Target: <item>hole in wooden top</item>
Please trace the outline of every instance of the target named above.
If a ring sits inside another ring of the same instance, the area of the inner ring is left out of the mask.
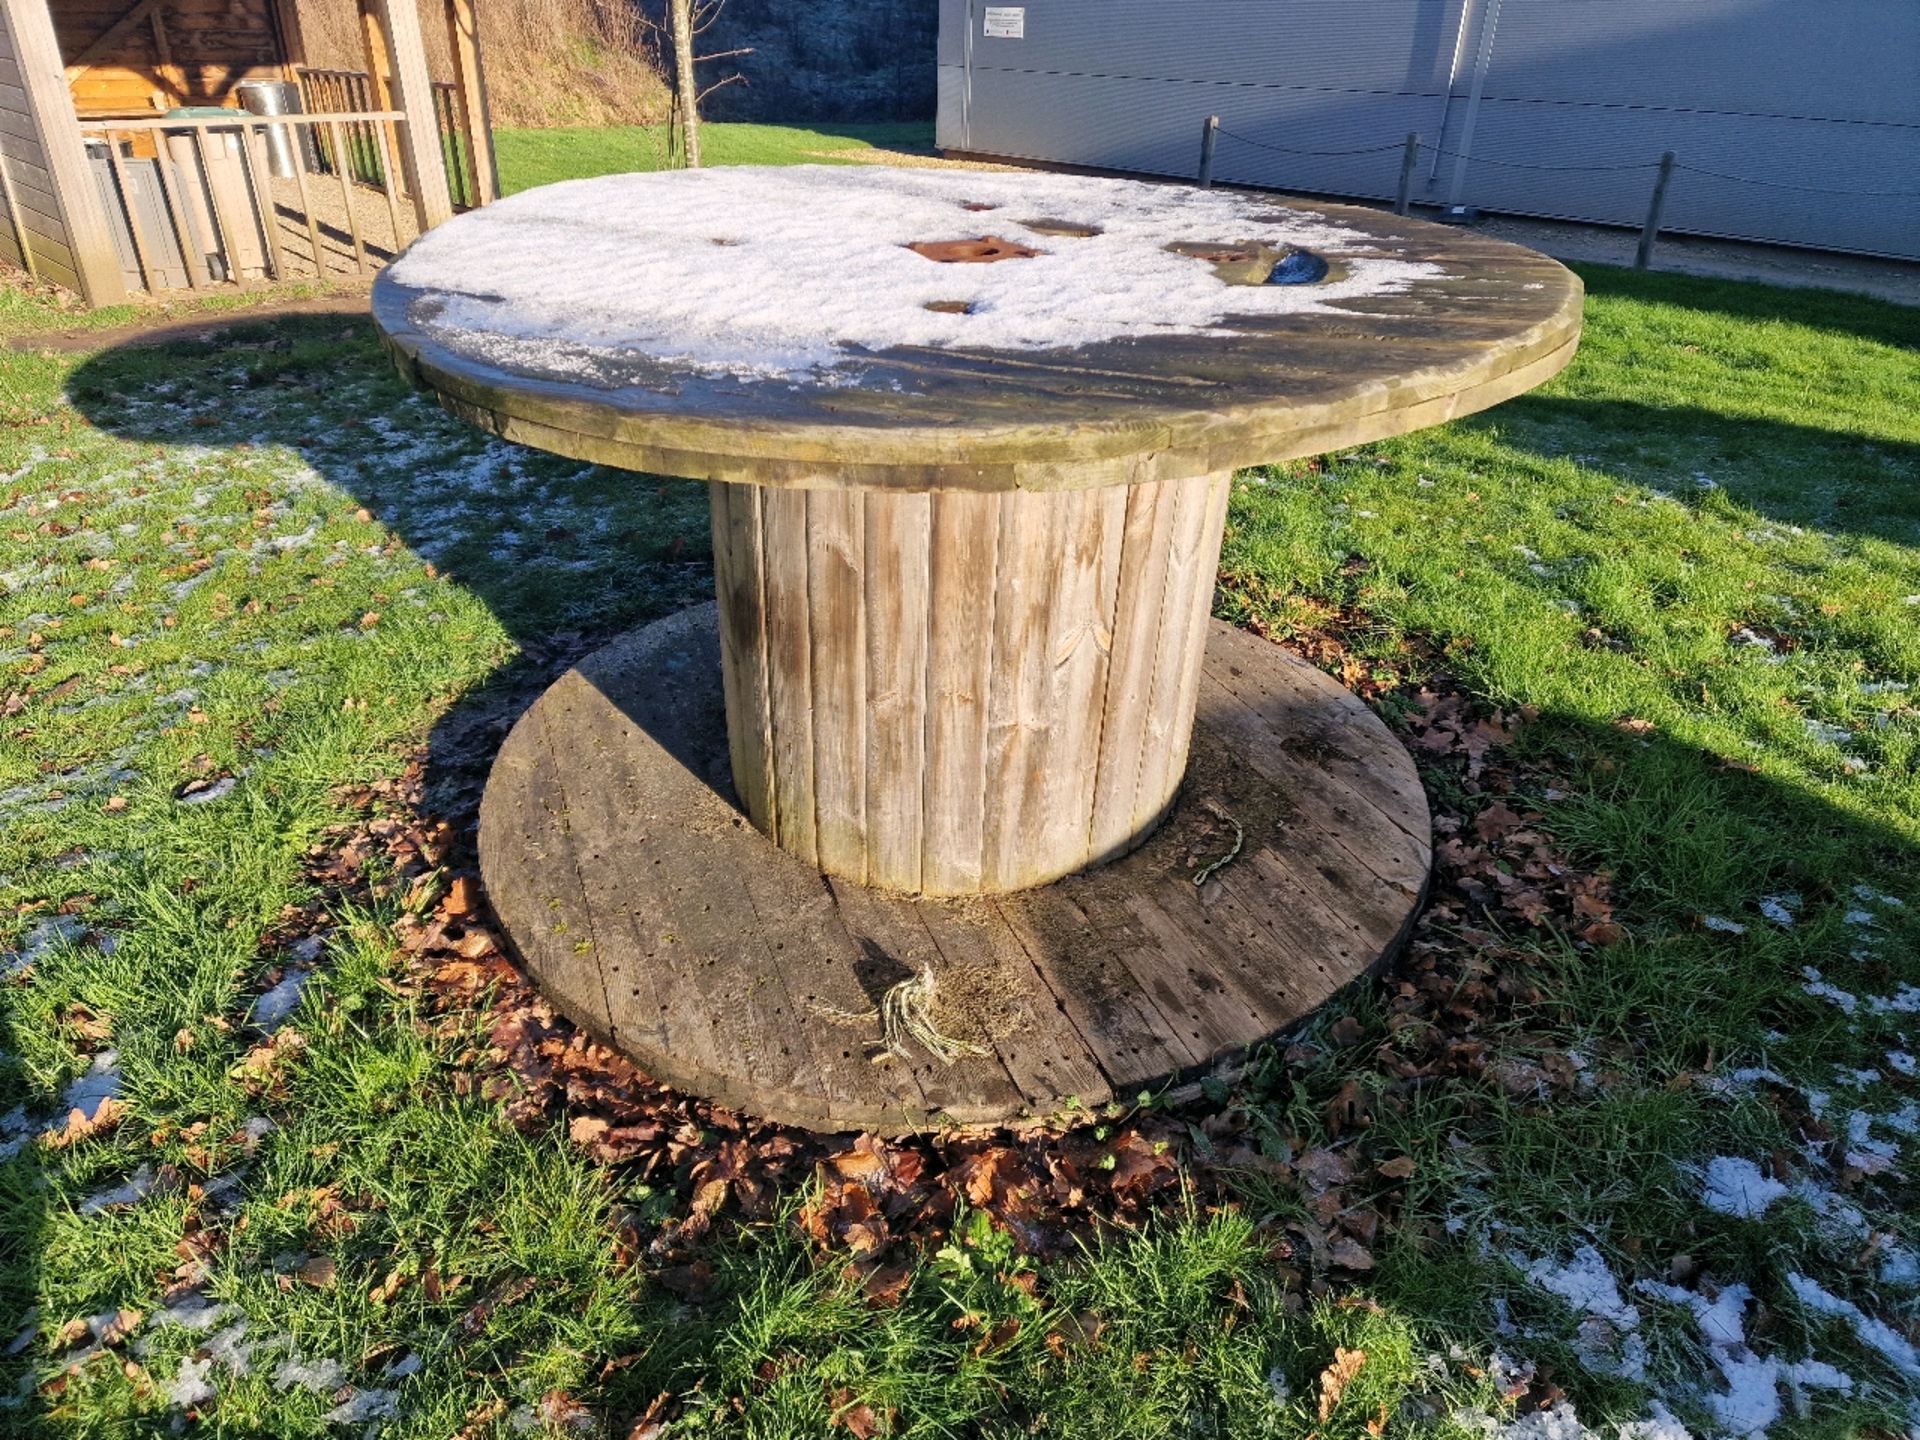
[[[963,202],[961,208],[966,211],[978,213],[999,209],[998,205],[990,203],[969,201]]]
[[[1091,238],[1103,233],[1101,227],[1050,218],[1019,221],[1024,228],[1038,234],[1051,237],[1070,238]]]
[[[1175,242],[1165,247],[1171,252],[1204,261],[1212,265],[1215,275],[1225,283],[1237,285],[1260,285],[1266,282],[1281,254],[1276,248],[1255,241],[1242,242]]]
[[[1172,252],[1211,263],[1217,278],[1232,285],[1313,285],[1343,278],[1349,273],[1345,265],[1304,249],[1283,249],[1256,241],[1211,243],[1177,242],[1165,247]]]
[[[923,308],[931,312],[950,314],[971,314],[974,307],[973,302],[962,300],[936,300],[925,302]]]
[[[985,236],[972,239],[918,242],[905,247],[928,259],[942,263],[986,263],[1037,256],[1043,252],[995,236]]]

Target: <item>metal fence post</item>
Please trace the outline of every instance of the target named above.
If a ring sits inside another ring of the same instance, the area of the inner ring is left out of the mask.
[[[1634,265],[1636,269],[1644,270],[1649,268],[1660,222],[1666,194],[1675,162],[1675,153],[1667,150],[1662,156],[1646,219],[1639,240]]]
[[[1395,215],[1406,216],[1410,214],[1411,186],[1413,172],[1417,164],[1420,142],[1418,133],[1410,131],[1406,137],[1399,177],[1394,211]]]
[[[1201,188],[1211,188],[1216,143],[1221,119],[1217,116],[1208,116],[1204,123],[1197,182]]]

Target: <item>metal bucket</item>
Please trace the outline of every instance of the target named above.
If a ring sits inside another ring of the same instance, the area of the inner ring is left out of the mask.
[[[293,178],[298,174],[303,149],[308,169],[317,169],[310,132],[310,127],[286,125],[265,127],[264,134],[269,174],[277,178]],[[303,113],[302,97],[298,85],[290,82],[251,80],[236,84],[234,92],[242,107],[251,114],[267,116]]]

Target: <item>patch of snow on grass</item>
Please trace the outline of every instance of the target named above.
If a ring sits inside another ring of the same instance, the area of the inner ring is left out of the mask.
[[[1694,1440],[1689,1431],[1657,1399],[1649,1405],[1649,1418],[1621,1423],[1599,1432],[1589,1428],[1579,1418],[1575,1407],[1567,1402],[1506,1421],[1500,1420],[1484,1412],[1458,1409],[1449,1418],[1459,1427],[1486,1440]]]
[[[62,1107],[67,1113],[77,1109],[89,1122],[95,1118],[103,1101],[119,1096],[122,1079],[118,1066],[118,1051],[109,1049],[98,1052],[92,1057],[88,1070],[70,1084],[63,1098]]]
[[[256,999],[250,1011],[250,1022],[264,1033],[270,1034],[277,1030],[299,1005],[306,985],[312,974],[311,970],[289,966],[279,982]]]
[[[275,1389],[284,1390],[298,1386],[313,1391],[328,1391],[338,1389],[345,1377],[345,1369],[339,1362],[328,1358],[304,1358],[296,1353],[289,1356],[276,1367],[271,1378]]]
[[[1868,997],[1868,1007],[1874,1014],[1900,1013],[1905,1014],[1920,1013],[1920,987],[1904,983],[1895,994],[1887,997],[1873,996]]]
[[[1888,1248],[1882,1256],[1878,1276],[1881,1283],[1894,1288],[1920,1288],[1920,1252],[1896,1245]]]
[[[112,1208],[135,1204],[151,1191],[155,1182],[155,1174],[151,1165],[141,1165],[134,1174],[121,1184],[100,1190],[84,1198],[77,1210],[81,1216],[90,1216]]]
[[[167,1395],[172,1404],[183,1409],[202,1404],[215,1397],[216,1390],[209,1377],[214,1361],[211,1357],[197,1358],[190,1354],[181,1358],[175,1378],[167,1387]]]
[[[1764,1174],[1754,1162],[1740,1157],[1719,1156],[1708,1162],[1705,1173],[1705,1187],[1701,1196],[1702,1203],[1715,1213],[1747,1219],[1754,1219],[1764,1215],[1773,1202],[1791,1193],[1786,1185]]]
[[[1790,1364],[1754,1353],[1746,1344],[1745,1311],[1753,1296],[1745,1284],[1729,1284],[1712,1297],[1674,1285],[1644,1280],[1634,1286],[1637,1292],[1686,1307],[1692,1312],[1702,1340],[1718,1367],[1726,1389],[1701,1395],[1702,1402],[1726,1435],[1760,1438],[1782,1413],[1779,1385],[1824,1387],[1850,1393],[1853,1379],[1826,1363],[1810,1359]]]
[[[1899,1157],[1898,1143],[1879,1140],[1872,1136],[1873,1115],[1863,1112],[1853,1112],[1848,1118],[1848,1148],[1845,1155],[1845,1164],[1866,1174],[1879,1174],[1891,1169]]]
[[[354,1391],[348,1398],[322,1417],[326,1423],[349,1424],[374,1420],[396,1418],[399,1412],[397,1392],[383,1389],[364,1389]]]
[[[575,347],[639,354],[713,373],[791,378],[892,346],[1044,351],[1167,333],[1228,334],[1227,317],[1340,312],[1335,302],[1402,292],[1445,273],[1437,264],[1371,257],[1372,242],[1318,215],[1233,193],[1082,176],[813,167],[742,167],[607,176],[545,186],[466,214],[422,236],[387,273],[394,282],[432,293],[442,308],[423,324],[468,352],[556,365]],[[1208,261],[1168,251],[1172,243],[1242,245],[1252,241],[1316,250],[1343,263],[1346,276],[1315,286],[1236,286],[1218,279]],[[991,264],[943,265],[910,250],[909,244],[991,236],[1029,246],[1040,255]],[[1048,218],[1098,228],[1087,238],[1047,235],[1022,223]],[[967,302],[968,314],[928,310],[942,302]]]
[[[221,800],[231,793],[238,784],[238,778],[229,774],[220,778],[201,789],[180,796],[178,802],[183,805],[198,805]]]
[[[1639,1325],[1639,1311],[1622,1297],[1615,1278],[1603,1257],[1593,1245],[1582,1245],[1564,1265],[1545,1258],[1527,1263],[1522,1256],[1510,1256],[1532,1283],[1560,1297],[1574,1310],[1604,1319],[1623,1329],[1633,1329]]]
[[[203,1294],[191,1293],[156,1311],[150,1323],[156,1327],[177,1326],[197,1333],[208,1330],[229,1312],[230,1307],[207,1299]]]
[[[0,953],[0,978],[10,978],[30,968],[56,946],[75,941],[86,932],[86,923],[73,915],[56,915],[41,919],[23,939],[17,950]]]
[[[1878,1352],[1897,1370],[1910,1377],[1920,1378],[1920,1357],[1912,1343],[1886,1323],[1868,1314],[1853,1302],[1832,1294],[1814,1280],[1797,1272],[1788,1275],[1788,1285],[1802,1305],[1814,1313],[1846,1320],[1863,1345]]]
[[[1828,999],[1846,1014],[1854,1014],[1860,1003],[1859,997],[1834,985],[1824,979],[1821,970],[1808,965],[1801,970],[1806,983],[1802,987],[1805,993],[1816,998]]]

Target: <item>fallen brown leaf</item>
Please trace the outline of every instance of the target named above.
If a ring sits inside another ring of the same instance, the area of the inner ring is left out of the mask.
[[[1358,1271],[1371,1270],[1375,1264],[1369,1250],[1351,1237],[1342,1234],[1330,1243],[1329,1256],[1333,1264],[1344,1269]]]
[[[126,1115],[125,1105],[110,1096],[100,1100],[91,1118],[78,1108],[71,1109],[59,1128],[46,1133],[42,1138],[51,1149],[64,1149],[89,1137],[104,1134],[114,1129]]]
[[[1367,1357],[1365,1350],[1336,1347],[1334,1360],[1319,1376],[1318,1420],[1323,1424],[1327,1422],[1348,1388],[1366,1363]]]
[[[868,1440],[884,1432],[881,1422],[869,1405],[858,1400],[850,1389],[842,1388],[832,1396],[829,1403],[832,1408],[831,1424],[846,1428],[859,1440]]]

